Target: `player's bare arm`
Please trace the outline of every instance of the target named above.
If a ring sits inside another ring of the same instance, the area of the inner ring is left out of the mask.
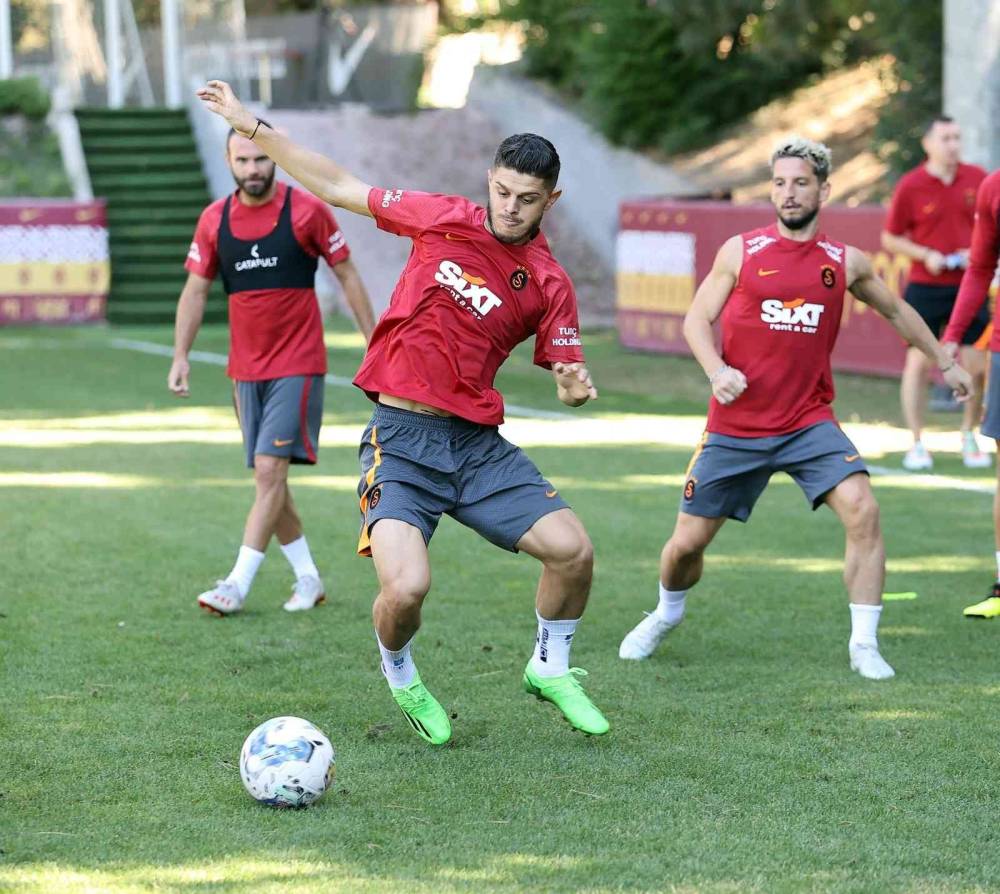
[[[332,268],[344,292],[345,298],[354,317],[359,330],[368,344],[375,324],[374,314],[370,300],[359,273],[352,260],[349,258],[337,264]]]
[[[734,236],[725,242],[718,252],[711,270],[698,288],[684,320],[683,334],[695,357],[702,367],[711,384],[714,396],[721,404],[729,404],[736,400],[747,387],[746,377],[741,371],[728,366],[716,347],[713,325],[721,313],[738,279],[742,263],[742,242],[740,236]]]
[[[179,397],[188,397],[190,368],[188,356],[202,321],[211,280],[190,272],[179,299],[175,325],[174,356],[168,376],[168,389]]]
[[[218,80],[210,80],[196,94],[209,110],[221,116],[238,133],[252,140],[281,168],[301,183],[304,187],[327,203],[366,216],[372,216],[368,207],[368,197],[371,187],[325,156],[305,149],[262,123],[242,105],[228,83]]]
[[[848,245],[847,252],[847,262],[848,290],[857,298],[870,306],[886,319],[907,342],[921,351],[938,366],[947,385],[952,388],[958,400],[967,400],[972,391],[972,380],[970,374],[956,362],[938,341],[919,315],[912,307],[897,298],[880,278],[876,276],[869,259],[861,250]]]
[[[581,406],[590,399],[597,399],[598,393],[594,386],[589,372],[583,363],[564,363],[558,362],[553,364],[552,371],[557,387],[557,395],[560,401],[569,406],[574,407]]]
[[[911,259],[919,261],[934,275],[938,275],[942,270],[945,263],[945,256],[934,249],[919,244],[904,236],[893,234],[884,230],[881,235],[881,244],[886,251],[893,254],[902,254]]]

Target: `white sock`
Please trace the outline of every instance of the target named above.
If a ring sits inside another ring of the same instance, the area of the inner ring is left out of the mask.
[[[679,624],[683,618],[685,610],[685,602],[687,590],[672,591],[665,588],[661,582],[659,586],[659,602],[654,612],[658,617],[672,626]]]
[[[319,574],[310,552],[305,536],[303,535],[297,539],[281,546],[281,550],[290,564],[296,577],[313,576],[318,578]]]
[[[256,574],[265,557],[265,553],[245,545],[241,545],[236,562],[226,581],[234,582],[239,590],[242,597],[246,597],[251,587]]]
[[[997,582],[1000,583],[1000,550],[996,551],[997,574]]]
[[[538,623],[535,646],[531,660],[532,669],[540,676],[552,677],[569,673],[569,655],[572,641],[579,619],[565,620],[546,620],[535,611]]]
[[[390,686],[394,688],[402,688],[411,684],[416,676],[416,670],[411,653],[412,639],[399,650],[395,651],[384,647],[376,632],[376,636],[381,654],[383,671]]]
[[[882,609],[882,605],[872,605],[851,603],[849,607],[851,612],[852,628],[849,646],[867,645],[877,647],[877,631]]]

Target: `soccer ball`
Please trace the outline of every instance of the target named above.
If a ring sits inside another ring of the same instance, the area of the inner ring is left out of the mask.
[[[278,807],[305,807],[317,801],[332,783],[335,775],[335,758],[333,746],[325,735],[310,722],[297,717],[283,716],[267,720],[252,731],[243,744],[240,757],[240,773],[243,784],[251,796],[262,804]]]

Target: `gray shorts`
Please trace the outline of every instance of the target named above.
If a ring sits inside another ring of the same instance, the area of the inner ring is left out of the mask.
[[[984,402],[983,417],[980,427],[981,435],[1000,440],[1000,352],[991,352],[989,374]]]
[[[856,473],[868,474],[864,463],[853,444],[836,423],[824,421],[788,434],[757,438],[744,438],[706,432],[689,465],[679,510],[688,514],[710,518],[732,518],[742,522],[747,521],[756,502],[775,472],[786,472],[796,481],[815,510],[824,502],[825,495],[844,479]]]
[[[322,375],[293,376],[264,381],[234,381],[234,404],[243,435],[247,467],[254,468],[254,456],[258,454],[289,458],[292,463],[316,464],[318,443],[323,411],[324,379]]]
[[[520,448],[505,440],[495,428],[452,417],[444,418],[378,405],[362,438],[359,453],[361,476],[358,488],[362,518],[358,554],[370,555],[370,534],[375,523],[384,518],[402,520],[418,528],[429,543],[442,514],[446,514],[502,548],[516,552],[516,543],[542,516],[568,506]]]

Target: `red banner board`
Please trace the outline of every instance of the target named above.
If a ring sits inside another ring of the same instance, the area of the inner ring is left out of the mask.
[[[727,202],[650,199],[625,202],[621,205],[617,249],[617,319],[620,341],[627,347],[672,354],[691,354],[681,332],[682,321],[698,283],[708,274],[718,248],[733,235],[773,223],[775,216],[772,206],[764,204],[733,205]],[[836,370],[897,376],[902,369],[906,346],[890,325],[867,305],[846,296],[841,330],[832,360]],[[870,254],[876,271],[896,294],[902,294],[909,262],[903,255],[889,256],[879,245],[885,210],[879,206],[846,207],[829,205],[822,210],[821,231],[832,239],[851,244]]]
[[[21,199],[0,202],[0,325],[59,324],[97,322],[105,320],[110,271],[106,215],[103,201],[81,203],[65,200]]]

